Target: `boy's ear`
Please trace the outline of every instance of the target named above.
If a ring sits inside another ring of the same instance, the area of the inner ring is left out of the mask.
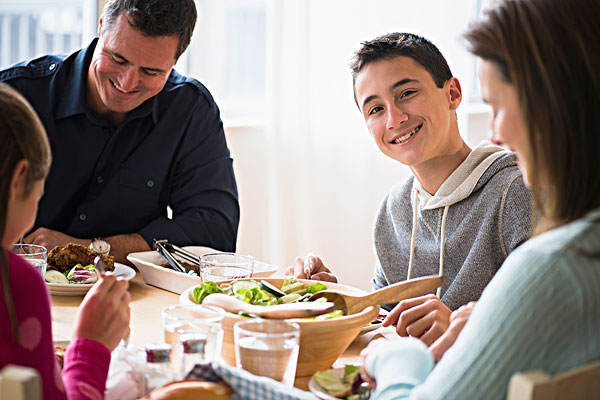
[[[20,197],[24,194],[25,186],[25,181],[29,165],[27,159],[22,159],[17,162],[15,167],[10,181],[9,188],[9,195],[8,197],[9,201],[13,201]]]
[[[460,83],[458,79],[452,76],[445,84],[447,92],[450,110],[456,110],[460,104],[462,100],[462,91]]]

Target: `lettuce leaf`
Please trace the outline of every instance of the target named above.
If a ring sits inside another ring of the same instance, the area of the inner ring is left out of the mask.
[[[201,304],[205,297],[213,293],[224,293],[214,282],[204,282],[199,286],[195,287],[191,294],[193,298],[195,303]]]

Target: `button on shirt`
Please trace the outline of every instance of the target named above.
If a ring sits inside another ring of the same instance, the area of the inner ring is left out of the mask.
[[[0,72],[0,80],[9,84],[25,96],[37,112],[46,128],[52,150],[52,164],[34,227],[44,227],[82,238],[104,237],[120,234],[139,233],[150,245],[153,238],[166,239],[180,245],[202,245],[229,251],[234,251],[239,220],[238,194],[230,155],[226,142],[218,108],[208,90],[196,80],[182,76],[173,70],[162,91],[130,112],[122,124],[116,127],[89,108],[86,101],[86,75],[98,39],[94,39],[89,46],[68,56],[46,56],[16,65]],[[167,218],[167,205],[174,211],[172,219]]]

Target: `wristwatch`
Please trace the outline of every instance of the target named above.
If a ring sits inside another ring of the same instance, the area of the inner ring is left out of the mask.
[[[100,238],[96,238],[91,241],[91,242],[89,246],[89,249],[95,252],[105,256],[108,256],[110,252],[111,247],[109,243],[107,241],[103,240]]]

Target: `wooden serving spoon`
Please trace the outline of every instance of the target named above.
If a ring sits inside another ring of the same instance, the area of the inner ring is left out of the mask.
[[[246,303],[232,296],[220,293],[214,293],[206,296],[202,302],[203,305],[211,305],[220,307],[231,313],[244,312],[267,318],[278,319],[301,318],[317,316],[335,310],[335,304],[331,302],[305,302],[281,304],[269,306],[259,306]]]
[[[311,302],[319,298],[324,297],[330,302],[336,303],[335,309],[339,309],[343,311],[345,315],[354,314],[360,312],[369,306],[378,306],[378,305],[398,302],[405,299],[414,297],[428,293],[436,288],[445,284],[448,280],[447,276],[432,275],[408,280],[396,283],[362,296],[355,296],[333,290],[327,290],[318,292],[312,295],[308,301]]]

